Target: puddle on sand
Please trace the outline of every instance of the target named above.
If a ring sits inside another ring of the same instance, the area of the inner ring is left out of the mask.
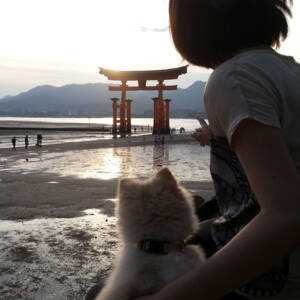
[[[36,219],[22,222],[0,221],[0,233],[1,237],[0,254],[0,299],[33,299],[37,300],[64,299],[82,299],[87,289],[101,278],[107,276],[112,264],[115,254],[119,247],[115,224],[115,218],[101,214],[98,210],[92,209],[86,211],[86,216],[69,219]],[[17,270],[27,270],[21,272]]]
[[[65,224],[69,226],[77,225],[83,223],[89,223],[93,228],[93,226],[97,227],[100,224],[109,219],[113,220],[116,218],[109,216],[100,213],[98,209],[89,209],[84,211],[85,215],[81,217],[71,218],[39,218],[31,220],[20,221],[0,220],[1,227],[0,228],[0,232],[13,230],[18,231],[22,230],[31,231],[36,231],[36,230],[40,231],[43,227],[47,228],[51,228],[55,229],[59,225],[61,226]],[[115,199],[106,199],[111,201],[115,201]]]
[[[154,172],[163,166],[168,166],[179,181],[211,180],[209,169],[209,147],[202,148],[197,144],[181,145],[183,144],[171,145],[165,145],[146,146],[94,149],[90,150],[68,151],[61,153],[41,153],[39,157],[28,157],[28,162],[24,159],[11,160],[5,164],[5,170],[11,172],[15,171],[30,173],[38,172],[49,173],[65,176],[73,176],[81,178],[90,178],[107,180],[122,177],[137,177],[146,178],[153,175]]]

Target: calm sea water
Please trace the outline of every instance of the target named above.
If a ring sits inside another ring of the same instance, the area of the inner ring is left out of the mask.
[[[8,122],[39,122],[63,124],[81,124],[92,125],[96,124],[111,125],[112,123],[112,118],[44,118],[36,117],[38,118],[18,117],[0,117],[0,121],[3,122],[7,121]],[[197,119],[177,119],[170,118],[170,127],[173,128],[179,129],[180,127],[184,127],[186,131],[190,132],[194,130],[199,127]],[[132,125],[153,126],[153,118],[132,118]]]

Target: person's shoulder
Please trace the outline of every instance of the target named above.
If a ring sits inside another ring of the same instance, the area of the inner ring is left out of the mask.
[[[267,47],[261,47],[246,49],[223,63],[213,71],[206,85],[206,92],[209,93],[216,90],[220,90],[220,87],[234,86],[242,78],[249,78],[247,79],[255,78],[264,80],[268,77],[272,75],[273,70],[278,71],[282,68],[278,67],[283,63],[297,64],[293,58],[294,57],[285,56],[276,52],[273,48]]]
[[[205,90],[205,94],[208,95],[214,94],[219,91],[225,86],[229,84],[234,84],[236,76],[238,59],[236,57],[232,57],[234,58],[229,59],[217,67],[211,74],[206,84]]]
[[[279,56],[277,52],[275,52],[272,48],[268,47],[264,47],[260,48],[256,48],[246,49],[237,54],[224,62],[215,69],[211,75],[210,80],[219,80],[223,77],[234,72],[238,72],[241,68],[252,65],[260,64],[266,60],[271,60]]]

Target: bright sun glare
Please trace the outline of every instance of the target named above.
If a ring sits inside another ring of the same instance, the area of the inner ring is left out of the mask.
[[[61,85],[71,83],[81,83],[105,81],[98,73],[98,66],[113,69],[141,69],[156,69],[174,67],[182,65],[181,58],[176,52],[172,44],[168,28],[168,0],[85,0],[10,0],[0,2],[0,34],[1,38],[0,59],[0,97],[42,84]],[[300,61],[300,46],[297,39],[300,34],[300,1],[294,1],[294,17],[291,23],[291,33],[286,43],[284,43],[281,52],[295,57]],[[205,76],[199,79],[199,73],[204,74],[204,69],[191,69],[194,73],[180,79],[184,81],[206,80],[209,72],[205,71]]]
[[[45,60],[50,65],[56,62],[73,63],[79,66],[93,66],[97,64],[112,68],[132,68],[132,66],[143,68],[148,65],[162,64],[161,56],[166,53],[166,49],[171,50],[167,27],[167,10],[166,1],[159,0],[151,1],[138,0],[124,1],[116,0],[62,1],[58,0],[46,1],[31,0],[25,1],[12,0],[5,3],[5,9],[0,10],[0,20],[7,26],[1,26],[0,32],[5,41],[2,45],[1,56],[11,60],[16,59],[27,61],[31,64],[41,63],[45,66]],[[166,63],[172,63],[166,54]],[[174,50],[173,55],[177,55]]]

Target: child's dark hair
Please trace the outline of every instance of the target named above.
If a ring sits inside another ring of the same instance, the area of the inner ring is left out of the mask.
[[[241,50],[247,48],[263,45],[276,46],[280,46],[280,42],[287,37],[288,31],[287,15],[291,16],[291,12],[289,4],[292,4],[293,0],[170,0],[169,8],[170,22],[170,29],[175,46],[184,59],[193,64],[209,68],[215,67]]]

